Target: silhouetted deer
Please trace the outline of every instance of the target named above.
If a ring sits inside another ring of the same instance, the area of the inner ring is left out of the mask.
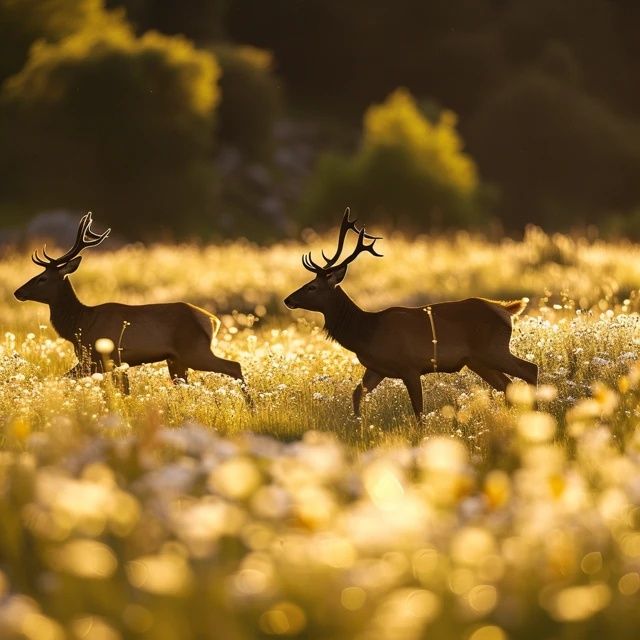
[[[302,260],[304,267],[315,274],[315,278],[287,297],[284,302],[291,309],[299,308],[321,312],[325,319],[325,329],[328,336],[355,353],[366,370],[362,380],[353,393],[354,413],[359,416],[362,394],[372,391],[385,377],[401,379],[407,388],[415,414],[419,416],[423,409],[421,375],[432,372],[456,372],[467,366],[497,390],[504,391],[510,381],[506,374],[521,378],[533,386],[537,383],[537,366],[512,354],[509,348],[512,326],[511,317],[520,314],[526,304],[522,301],[495,301],[482,298],[474,298],[413,308],[395,307],[376,312],[363,311],[338,285],[345,277],[348,265],[363,251],[382,258],[373,247],[378,237],[367,234],[363,228],[359,230],[349,216],[348,208],[342,220],[336,253],[329,259],[322,253],[326,263],[323,267],[316,264],[308,253]],[[337,265],[349,229],[358,234],[356,247],[352,254]]]
[[[217,317],[191,304],[179,302],[175,303],[132,305],[109,303],[93,306],[84,305],[79,300],[67,276],[76,271],[81,261],[79,254],[83,249],[99,245],[110,234],[110,229],[99,235],[91,230],[92,217],[89,212],[80,221],[75,243],[69,251],[59,258],[51,258],[43,249],[44,261],[35,251],[32,257],[34,264],[44,267],[44,271],[30,280],[13,294],[20,301],[30,300],[49,304],[52,325],[60,336],[73,343],[79,362],[67,375],[81,374],[88,357],[93,372],[102,370],[101,355],[96,352],[95,343],[99,338],[109,338],[116,348],[113,358],[117,364],[126,363],[131,366],[166,360],[171,378],[187,380],[187,368],[216,372],[244,381],[239,363],[217,357],[212,353],[211,346],[220,324]]]

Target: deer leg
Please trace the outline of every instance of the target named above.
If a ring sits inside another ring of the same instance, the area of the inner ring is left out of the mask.
[[[420,375],[417,374],[409,377],[403,378],[403,381],[408,391],[416,418],[419,419],[423,412],[423,395]]]
[[[253,401],[249,394],[248,389],[242,371],[241,366],[238,362],[218,357],[214,355],[208,348],[206,352],[191,354],[186,359],[187,365],[194,370],[215,372],[224,374],[241,381],[241,387],[246,403],[253,408]]]
[[[167,363],[171,379],[175,383],[179,380],[188,381],[187,367],[180,361],[173,359],[168,359]]]
[[[498,370],[489,368],[475,362],[467,363],[467,367],[472,371],[478,375],[493,388],[499,391],[504,392],[511,381],[505,374]]]
[[[385,377],[375,372],[370,369],[366,369],[361,383],[357,385],[353,393],[353,406],[354,414],[359,417],[360,415],[360,408],[361,400],[363,395],[372,391]]]
[[[509,352],[498,357],[492,357],[490,361],[487,359],[483,360],[482,364],[491,368],[496,369],[504,373],[521,379],[531,385],[536,386],[538,379],[538,367],[533,363],[518,357]]]
[[[185,360],[187,366],[195,370],[221,373],[244,382],[244,377],[239,363],[231,360],[227,360],[216,356],[209,351],[202,354],[190,354]]]

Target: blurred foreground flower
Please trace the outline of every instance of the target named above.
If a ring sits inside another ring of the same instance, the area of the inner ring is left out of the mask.
[[[95,344],[95,348],[97,352],[104,356],[108,356],[115,350],[115,346],[112,340],[108,338],[99,338]]]

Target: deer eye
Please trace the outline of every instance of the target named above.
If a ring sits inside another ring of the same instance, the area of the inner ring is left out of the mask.
[[[308,291],[313,291],[317,290],[318,286],[314,284],[312,284],[308,285]]]

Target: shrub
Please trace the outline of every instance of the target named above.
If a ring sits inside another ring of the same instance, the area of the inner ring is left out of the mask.
[[[26,198],[33,207],[92,209],[138,236],[152,220],[156,228],[188,229],[212,207],[214,182],[210,167],[211,132],[214,110],[219,97],[216,82],[219,70],[211,54],[195,50],[187,40],[150,32],[137,40],[124,21],[99,29],[87,28],[55,44],[40,43],[34,46],[24,69],[5,83],[2,99],[5,131],[16,176],[14,191]]]
[[[272,71],[272,56],[266,51],[247,46],[219,46],[214,51],[222,71],[220,86],[222,96],[217,115],[217,133],[220,139],[239,148],[250,156],[264,159],[272,152],[274,123],[280,112],[281,106],[281,97],[278,85]]]
[[[640,145],[637,131],[599,101],[567,83],[540,73],[531,72],[510,83],[485,103],[470,126],[470,143],[485,176],[501,185],[503,192],[503,214],[508,227],[520,227],[530,220],[557,228],[572,224],[593,221],[600,222],[601,211],[624,211],[634,206],[640,199],[637,177],[640,166]]]
[[[359,210],[366,210],[368,219],[375,217],[419,227],[449,227],[469,224],[479,219],[479,182],[475,166],[471,158],[462,151],[462,142],[455,129],[456,117],[450,110],[442,112],[437,122],[432,123],[423,114],[410,94],[405,89],[397,89],[383,104],[370,107],[364,116],[364,129],[360,149],[351,157],[333,155],[325,156],[312,180],[303,211],[303,218],[308,222],[339,210],[348,204]]]
[[[18,72],[26,62],[31,45],[36,41],[56,42],[76,32],[89,25],[97,26],[104,25],[117,18],[117,14],[110,14],[105,11],[103,0],[0,0],[0,83],[6,78]]]

